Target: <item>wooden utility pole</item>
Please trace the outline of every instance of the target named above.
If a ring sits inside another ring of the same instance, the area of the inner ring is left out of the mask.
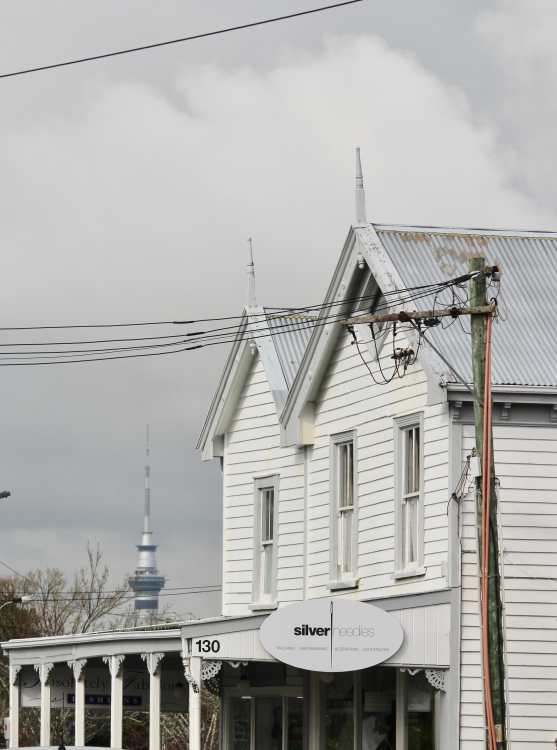
[[[482,473],[488,471],[490,475],[488,479],[490,492],[487,551],[483,549],[482,526],[482,510],[484,502],[481,477],[476,479],[476,498],[478,514],[478,552],[481,569],[485,569],[483,555],[487,553],[487,622],[482,622],[482,628],[487,628],[488,658],[488,676],[484,675],[484,680],[489,686],[486,691],[486,716],[492,705],[496,746],[502,750],[506,748],[506,743],[504,657],[501,590],[500,585],[496,487],[491,424],[488,425],[491,448],[489,466],[482,466]],[[485,392],[486,354],[487,314],[471,313],[472,364],[474,391],[474,410],[476,449],[478,456],[484,456],[485,422]],[[476,274],[470,281],[470,308],[475,308],[487,306],[486,289],[486,261],[483,256],[470,259],[469,272]],[[492,746],[488,737],[488,748]]]
[[[478,546],[481,570],[482,606],[482,659],[488,750],[506,750],[506,723],[503,630],[502,625],[502,608],[499,563],[496,485],[493,452],[491,406],[491,358],[486,362],[486,352],[491,353],[491,329],[495,306],[488,305],[486,291],[486,277],[498,270],[497,266],[487,267],[484,256],[470,259],[470,306],[395,312],[383,314],[360,314],[339,322],[352,330],[355,325],[371,325],[378,322],[403,322],[430,327],[437,324],[440,317],[469,315],[471,319],[475,433],[477,454],[482,457],[482,477],[476,479],[476,498],[478,513]],[[414,354],[412,349],[399,350],[405,355]],[[483,512],[484,506],[488,508],[486,527]],[[489,395],[489,402],[485,403],[486,390]],[[484,452],[485,434],[488,441]],[[393,359],[402,357],[394,353]]]

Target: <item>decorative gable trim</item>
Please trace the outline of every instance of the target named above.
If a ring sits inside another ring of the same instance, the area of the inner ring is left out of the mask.
[[[326,325],[316,324],[281,415],[281,440],[284,445],[304,445],[313,443],[313,430],[309,419],[313,411],[312,405],[315,401],[329,362],[343,329],[339,324],[332,322]],[[324,304],[355,296],[368,267],[382,293],[393,293],[406,287],[388,256],[372,224],[365,226],[351,227],[325,298]],[[446,394],[440,386],[441,372],[427,347],[423,345],[420,356],[427,380],[429,404],[446,401]],[[393,301],[403,302],[404,294],[389,297]],[[351,304],[347,303],[346,309],[336,311],[350,313]],[[320,312],[320,319],[325,316],[326,312]]]
[[[229,354],[196,447],[202,451],[202,460],[209,460],[224,455],[224,435],[232,418],[253,363],[253,357],[257,353],[261,358],[265,373],[277,410],[277,419],[285,403],[287,391],[287,387],[280,363],[262,307],[246,308],[238,331],[238,335]],[[247,329],[249,323],[253,324],[251,332]],[[257,332],[255,337],[253,329],[257,323]]]

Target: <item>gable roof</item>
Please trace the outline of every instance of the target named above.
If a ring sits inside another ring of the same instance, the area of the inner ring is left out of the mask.
[[[274,311],[268,308],[264,308],[268,325],[285,380],[288,388],[292,385],[297,371],[303,357],[308,342],[311,336],[313,325],[307,322],[296,322],[295,318],[285,323],[285,313]]]
[[[387,225],[368,223],[350,229],[325,298],[325,304],[354,296],[364,259],[382,292],[389,293],[457,277],[468,271],[468,257],[484,254],[488,263],[500,265],[502,273],[500,304],[501,322],[494,330],[493,361],[493,384],[519,389],[534,386],[557,387],[557,368],[553,367],[549,350],[553,338],[552,313],[556,308],[554,291],[557,287],[557,233]],[[280,418],[286,443],[299,440],[305,426],[294,426],[316,395],[342,328],[334,323],[315,326]],[[469,321],[465,320],[448,326],[429,329],[427,336],[432,346],[423,346],[420,353],[430,393],[441,392],[439,385],[442,374],[448,383],[471,382]],[[407,306],[425,309],[434,307],[434,298],[431,294]],[[438,303],[452,303],[452,294],[446,294],[437,298]],[[349,315],[351,311],[348,304],[336,311]]]
[[[468,271],[468,259],[475,255],[485,255],[489,265],[498,264],[502,272],[499,303],[502,322],[494,327],[493,346],[493,385],[540,386],[557,386],[557,370],[552,345],[554,335],[554,314],[557,309],[556,297],[557,281],[557,233],[405,226],[373,225],[377,236],[406,287],[413,287],[459,276]],[[461,326],[458,321],[444,328],[433,328],[427,336],[455,369],[468,382],[472,382],[471,367],[470,337],[462,329],[469,330],[469,321],[463,320]],[[426,309],[433,306],[433,295],[420,300],[418,306]],[[448,382],[458,382],[456,376],[445,366]],[[440,302],[450,303],[452,298],[448,292],[438,298]]]
[[[238,327],[237,335],[231,348],[197,444],[205,460],[223,454],[223,437],[239,399],[253,361],[253,354],[256,349],[261,359],[268,384],[273,396],[277,412],[277,419],[283,407],[310,335],[310,327],[307,323],[285,322],[285,313],[278,313],[259,307],[250,307],[245,309]]]

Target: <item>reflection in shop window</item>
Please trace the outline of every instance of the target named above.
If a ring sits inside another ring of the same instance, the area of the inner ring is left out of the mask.
[[[250,734],[251,720],[251,708],[249,699],[236,698],[231,701],[231,740],[232,750],[250,750],[251,742]]]
[[[327,674],[323,676],[323,705],[325,709],[322,715],[323,727],[323,735],[325,739],[324,750],[354,750],[354,718],[353,714],[354,700],[354,690],[353,673],[348,673]]]
[[[362,750],[395,750],[396,721],[395,717],[396,695],[396,670],[391,668],[381,668],[376,667],[362,671]]]
[[[288,723],[288,750],[303,750],[304,729],[303,706],[303,699],[300,697],[293,698],[291,697],[287,699]]]
[[[269,750],[282,750],[282,698],[278,696],[276,697],[259,697],[255,698],[256,714],[256,748],[265,748]]]
[[[407,709],[408,735],[408,750],[435,750],[434,709],[435,690],[428,682],[423,672],[422,672],[408,678]]]

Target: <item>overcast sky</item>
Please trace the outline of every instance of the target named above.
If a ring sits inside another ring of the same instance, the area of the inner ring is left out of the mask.
[[[557,51],[554,41],[557,13],[555,0],[368,0],[361,4],[305,18],[124,57],[1,81],[0,149],[1,325],[177,319],[239,313],[245,300],[246,237],[254,236],[259,301],[272,305],[320,302],[353,215],[353,148],[361,145],[371,221],[403,223],[557,229],[555,158]],[[150,421],[152,434],[152,501],[160,568],[172,587],[220,582],[221,491],[218,464],[202,463],[194,446],[227,353],[225,349],[213,348],[176,356],[58,367],[1,368],[0,489],[12,489],[13,497],[1,506],[1,559],[21,571],[49,564],[71,573],[83,562],[86,541],[101,544],[116,580],[133,569],[142,516],[144,425]],[[308,0],[203,0],[118,0],[4,0],[0,6],[0,72],[201,32],[319,5]],[[180,613],[206,614],[218,611],[218,597],[164,598]],[[45,340],[47,335],[3,335],[2,343]]]

